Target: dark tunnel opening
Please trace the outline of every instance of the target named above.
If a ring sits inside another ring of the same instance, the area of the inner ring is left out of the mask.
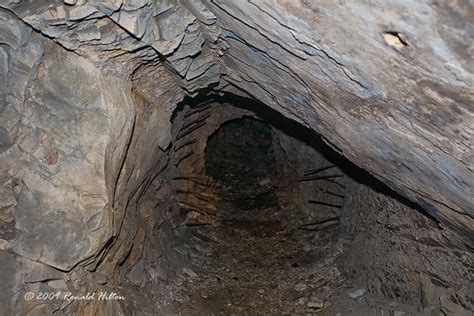
[[[219,189],[220,195],[227,201],[241,209],[248,210],[274,205],[277,198],[274,192],[278,181],[279,172],[273,151],[273,138],[271,128],[264,122],[249,118],[244,118],[223,123],[216,132],[209,137],[206,148],[205,157],[206,174],[212,177]]]
[[[346,195],[347,186],[345,176],[337,166],[325,158],[315,145],[313,135],[296,123],[288,125],[289,120],[257,101],[230,95],[204,100],[186,100],[174,117],[176,158],[174,174],[180,174],[175,185],[175,191],[186,218],[184,222],[189,235],[211,237],[212,250],[210,257],[198,253],[190,262],[190,269],[198,275],[204,275],[204,280],[198,286],[188,283],[181,286],[196,302],[193,308],[202,308],[202,313],[216,313],[227,308],[228,300],[232,300],[232,312],[238,313],[248,309],[257,311],[274,310],[290,288],[296,286],[301,279],[310,281],[326,276],[335,283],[342,282],[332,269],[338,256],[335,244],[338,240],[341,218],[341,211]],[[202,239],[195,240],[191,239],[187,241],[191,248],[202,248]],[[255,296],[256,291],[261,291],[259,300]],[[200,127],[188,134],[196,125]],[[281,292],[281,286],[289,287]],[[186,183],[185,178],[192,179]]]
[[[183,314],[295,313],[328,308],[334,312],[341,311],[359,295],[375,300],[382,296],[409,302],[415,291],[402,281],[389,281],[395,275],[405,275],[395,264],[383,261],[378,265],[376,258],[406,256],[406,232],[416,226],[423,234],[430,235],[432,230],[438,230],[438,224],[420,208],[394,192],[363,170],[354,165],[328,146],[317,134],[257,101],[231,94],[217,95],[203,95],[185,99],[177,106],[172,119],[172,143],[168,153],[169,160],[151,185],[142,203],[156,205],[169,211],[158,215],[160,228],[151,240],[149,264],[159,268],[161,281],[168,285],[161,292],[166,312],[179,310]],[[395,245],[390,256],[385,255],[385,243]],[[152,255],[158,248],[160,252],[158,259]],[[376,304],[390,304],[382,300]],[[329,308],[329,301],[337,308]]]
[[[325,158],[331,165],[335,165],[339,168],[349,177],[357,183],[368,186],[373,190],[396,200],[405,205],[418,211],[435,223],[440,221],[424,208],[415,202],[403,196],[396,192],[389,186],[372,175],[364,169],[356,165],[347,159],[340,153],[338,148],[332,148],[325,142],[319,134],[297,122],[286,117],[277,111],[257,100],[230,93],[221,93],[217,94],[207,91],[202,91],[194,97],[187,96],[178,104],[176,109],[173,114],[172,120],[174,120],[176,114],[183,110],[183,107],[187,105],[191,108],[207,107],[211,101],[220,104],[230,104],[234,107],[247,111],[253,115],[253,120],[260,121],[269,126],[315,150]],[[221,125],[231,124],[232,120]]]

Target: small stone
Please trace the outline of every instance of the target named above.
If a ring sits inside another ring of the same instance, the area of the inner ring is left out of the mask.
[[[67,290],[68,288],[64,280],[53,280],[48,282],[48,286],[54,290],[68,291]]]
[[[13,192],[18,195],[19,193],[20,195],[22,188],[21,190],[21,186],[17,184],[17,186],[16,184],[13,188]]]
[[[347,292],[348,296],[353,299],[355,299],[365,294],[366,290],[364,289],[358,289],[356,290],[352,290]]]
[[[96,273],[94,276],[94,280],[96,284],[100,285],[104,285],[108,283],[108,280],[106,276],[102,273]]]
[[[299,292],[304,291],[307,287],[307,285],[302,283],[298,283],[300,284],[296,284],[295,289],[295,290]]]
[[[307,307],[315,309],[320,309],[324,307],[324,302],[318,298],[316,297],[311,297],[306,304]]]
[[[184,274],[185,274],[190,277],[193,278],[198,278],[198,276],[195,272],[188,268],[183,268],[183,270]]]
[[[201,293],[201,298],[206,299],[208,298],[208,295],[203,293],[202,295]]]
[[[63,2],[64,4],[73,6],[76,5],[77,1],[78,0],[64,0]]]

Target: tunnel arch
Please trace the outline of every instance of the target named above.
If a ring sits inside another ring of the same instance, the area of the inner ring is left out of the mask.
[[[141,248],[142,257],[138,269],[136,261],[127,259],[124,264],[129,267],[127,272],[122,271],[122,281],[131,286],[138,281],[132,278],[143,265],[161,271],[153,282],[148,281],[148,289],[160,289],[162,302],[168,301],[162,311],[170,312],[175,309],[191,313],[197,309],[204,313],[218,312],[213,308],[222,309],[221,303],[230,298],[222,295],[211,279],[239,281],[246,285],[262,278],[268,271],[281,276],[296,275],[308,279],[307,290],[319,293],[320,287],[310,281],[322,273],[334,282],[334,288],[330,291],[332,300],[339,300],[338,306],[343,306],[348,295],[338,292],[348,283],[355,291],[358,286],[367,286],[371,293],[380,293],[407,302],[419,292],[408,286],[409,281],[380,283],[381,278],[373,276],[374,272],[390,278],[391,273],[400,273],[397,267],[386,262],[378,266],[371,258],[379,258],[387,241],[397,246],[406,242],[390,232],[394,224],[399,231],[414,229],[411,225],[417,225],[422,234],[429,234],[432,229],[438,230],[437,222],[422,212],[414,204],[399,196],[366,172],[352,164],[332,149],[316,134],[300,124],[289,120],[260,102],[230,94],[214,94],[210,92],[193,98],[187,97],[177,105],[171,118],[171,141],[165,152],[166,162],[160,163],[160,169],[139,201],[138,214],[145,210],[149,221],[152,216],[161,229],[150,234],[148,246]],[[222,201],[220,187],[206,174],[205,155],[209,138],[227,123],[241,120],[248,117],[261,121],[271,126],[276,159],[281,164],[286,165],[278,179],[284,179],[270,189],[277,197],[276,204],[264,206],[256,212],[238,212]],[[254,270],[253,280],[237,269],[248,264],[248,257],[257,248],[260,254],[267,252],[284,259],[277,261],[269,271],[256,254],[247,269]],[[254,300],[247,294],[254,293],[242,285],[235,288],[241,293],[238,305],[244,306]],[[193,304],[174,302],[170,294],[189,297]],[[393,253],[386,259],[406,256],[404,248],[392,248]],[[282,243],[291,246],[271,246],[282,235],[287,236]],[[303,253],[288,255],[281,253],[293,249],[304,249]],[[300,307],[285,302],[288,312],[297,311]],[[288,278],[281,284],[297,286],[295,279]],[[210,307],[208,299],[200,297],[202,292],[219,306]],[[262,301],[257,309],[273,305],[268,301]],[[150,210],[166,209],[151,216]],[[369,259],[360,261],[361,252]],[[404,219],[410,219],[411,223],[407,226]],[[226,282],[218,281],[226,286],[233,286]],[[194,284],[196,279],[201,279],[202,283]],[[244,260],[238,265],[234,260]],[[270,297],[280,297],[273,292]],[[159,250],[158,259],[153,255]],[[167,284],[163,288],[156,284]]]

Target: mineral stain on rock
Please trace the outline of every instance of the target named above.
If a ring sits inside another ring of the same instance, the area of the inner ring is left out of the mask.
[[[42,141],[44,156],[43,161],[48,165],[53,165],[57,163],[58,161],[58,155],[59,157],[58,151],[55,146],[55,142],[54,138],[47,136],[42,139]]]

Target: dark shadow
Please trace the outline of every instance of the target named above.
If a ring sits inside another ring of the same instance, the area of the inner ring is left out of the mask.
[[[277,199],[275,195],[275,188],[271,186],[261,185],[261,181],[265,179],[275,179],[278,174],[275,158],[273,152],[273,140],[272,129],[266,122],[248,117],[244,117],[225,122],[212,134],[208,137],[205,156],[206,175],[211,176],[215,182],[226,188],[219,191],[224,200],[231,202],[235,207],[245,210],[257,209],[274,206]]]
[[[176,112],[186,105],[193,107],[197,107],[209,102],[226,103],[250,111],[254,113],[265,122],[289,136],[299,140],[318,151],[329,161],[336,165],[349,177],[358,183],[365,185],[377,192],[386,195],[411,208],[416,210],[437,224],[441,222],[429,213],[429,207],[423,208],[418,204],[399,194],[365,170],[359,167],[334,150],[326,144],[320,135],[299,123],[287,118],[277,111],[259,101],[229,93],[221,93],[217,94],[209,92],[207,93],[201,93],[194,97],[187,96],[178,104]]]

